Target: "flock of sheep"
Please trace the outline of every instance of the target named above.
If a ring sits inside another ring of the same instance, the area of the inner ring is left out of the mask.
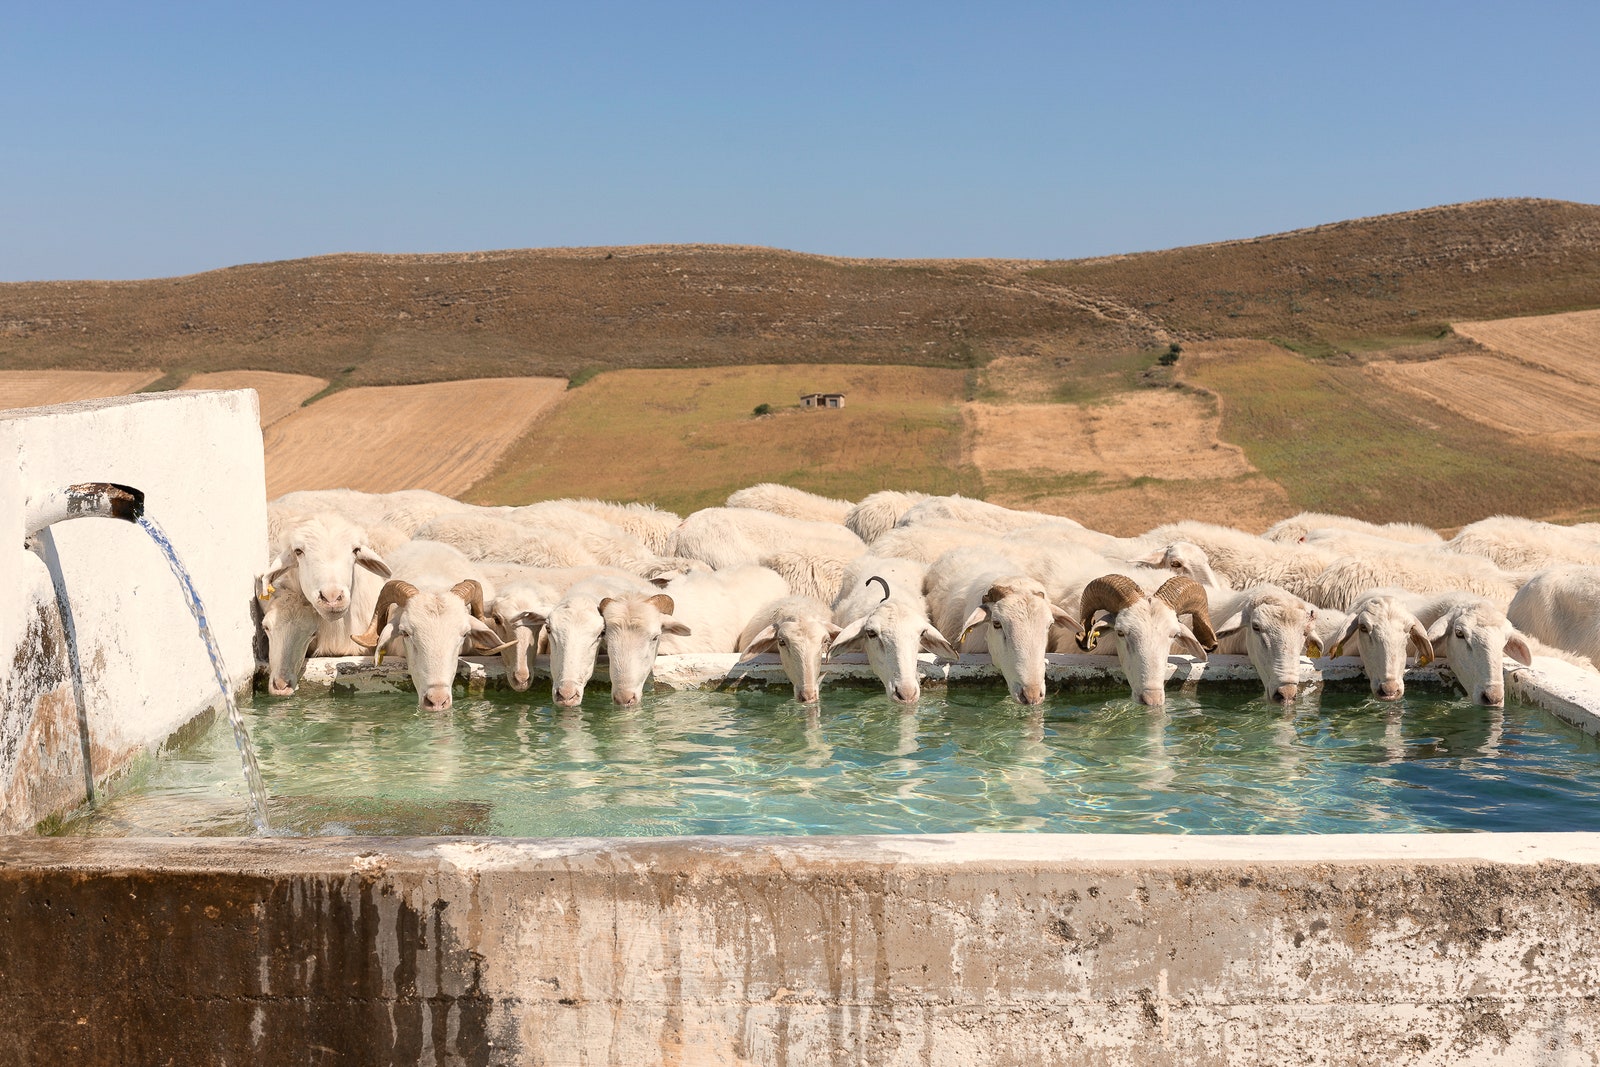
[[[1375,698],[1401,698],[1407,659],[1442,659],[1470,698],[1488,706],[1504,703],[1503,662],[1552,655],[1592,670],[1600,658],[1600,523],[1566,527],[1503,516],[1474,522],[1448,541],[1426,528],[1305,512],[1258,535],[1195,521],[1170,522],[1135,538],[1112,537],[1063,518],[963,498],[885,491],[854,504],[765,483],[683,518],[650,506],[570,499],[512,507],[478,507],[422,490],[377,494],[340,490],[293,492],[268,505],[271,564],[258,583],[272,695],[293,693],[307,654],[404,656],[422,708],[448,709],[460,654],[501,654],[513,689],[528,689],[535,655],[546,652],[554,702],[575,706],[604,653],[615,702],[637,705],[657,655],[698,652],[778,653],[798,701],[816,701],[828,655],[860,649],[893,700],[919,700],[918,657],[986,653],[1019,703],[1043,701],[1047,652],[1114,654],[1136,700],[1162,704],[1169,655],[1247,654],[1270,700],[1290,702],[1299,690],[1302,656],[1359,655]]]

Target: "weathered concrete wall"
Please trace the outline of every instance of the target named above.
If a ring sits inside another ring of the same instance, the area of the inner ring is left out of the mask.
[[[692,1064],[1329,1064],[1593,1063],[1600,1052],[1600,834],[1286,838],[1003,835],[897,838],[591,841],[383,840],[160,843],[12,838],[0,842],[0,1010],[12,1038],[0,1041],[0,1062]]]
[[[159,743],[190,719],[220,701],[215,677],[192,616],[164,557],[143,530],[129,523],[92,517],[57,523],[38,539],[39,552],[23,548],[28,500],[48,491],[87,481],[116,481],[145,491],[147,513],[165,530],[194,577],[236,688],[246,688],[253,673],[252,575],[260,568],[265,550],[264,470],[254,391],[244,390],[110,398],[54,407],[0,412],[0,834],[25,829],[47,814],[80,804],[90,785],[122,769],[133,755]],[[75,642],[76,668],[50,569],[57,565]]]

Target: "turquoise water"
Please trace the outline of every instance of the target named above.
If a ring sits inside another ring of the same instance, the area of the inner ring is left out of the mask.
[[[826,690],[821,710],[795,705],[783,692],[671,693],[649,696],[641,709],[618,710],[602,687],[576,709],[556,709],[530,693],[461,700],[446,714],[420,711],[413,695],[258,697],[244,712],[268,789],[275,834],[488,834],[520,836],[921,833],[975,831],[1243,833],[1600,829],[1600,752],[1594,740],[1534,707],[1486,709],[1435,692],[1410,692],[1399,706],[1377,704],[1356,693],[1317,693],[1287,711],[1243,693],[1170,694],[1165,710],[1153,710],[1107,694],[1055,694],[1040,708],[1021,708],[992,689],[950,690],[909,711],[869,690]],[[220,719],[206,733],[136,769],[100,808],[69,820],[63,832],[122,835],[231,835],[251,832],[250,805],[229,725]]]

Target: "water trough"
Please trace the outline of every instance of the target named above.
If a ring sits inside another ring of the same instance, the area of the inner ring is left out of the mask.
[[[1600,1045],[1600,959],[1591,937],[1600,903],[1600,834],[1534,834],[1211,837],[975,834],[862,838],[76,840],[23,833],[218,703],[215,675],[159,552],[126,524],[71,523],[52,531],[79,665],[70,665],[55,584],[44,560],[24,549],[26,488],[111,479],[143,489],[205,598],[235,693],[250,685],[252,576],[264,560],[264,485],[254,395],[239,392],[134,398],[0,414],[0,534],[11,531],[0,599],[0,646],[13,649],[0,714],[0,994],[0,1061],[339,1063],[861,1063],[868,1064],[1593,1062]],[[1508,676],[1513,690],[1594,734],[1600,721],[1600,690],[1579,672],[1544,665]],[[730,657],[681,657],[658,668],[658,683],[678,687],[754,684],[777,675],[775,661],[732,666]],[[394,686],[392,669],[321,662],[307,684]],[[1053,686],[1092,684],[1108,669],[1103,657],[1060,657],[1050,666]],[[1241,664],[1220,656],[1205,666],[1175,660],[1187,684],[1237,682]],[[1337,660],[1303,667],[1336,685],[1352,665]],[[468,665],[468,684],[496,685],[498,663]],[[979,661],[927,669],[957,684]]]

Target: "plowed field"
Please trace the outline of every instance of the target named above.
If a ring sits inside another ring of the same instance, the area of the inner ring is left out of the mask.
[[[334,394],[271,424],[264,432],[268,498],[294,490],[350,486],[374,493],[419,487],[457,496],[485,475],[508,448],[522,438],[534,420],[564,395],[566,381],[552,378],[472,379],[421,385],[355,388]]]
[[[1544,368],[1577,380],[1600,385],[1600,309],[1576,312],[1452,324],[1455,332],[1516,361]]]
[[[136,392],[159,378],[162,372],[156,370],[115,371],[111,372],[77,370],[2,370],[0,374],[0,410],[50,405]]]
[[[266,371],[243,370],[198,374],[188,378],[181,388],[185,390],[219,390],[249,388],[256,389],[259,398],[262,427],[267,426],[300,410],[302,402],[327,386],[327,381],[317,377]]]

